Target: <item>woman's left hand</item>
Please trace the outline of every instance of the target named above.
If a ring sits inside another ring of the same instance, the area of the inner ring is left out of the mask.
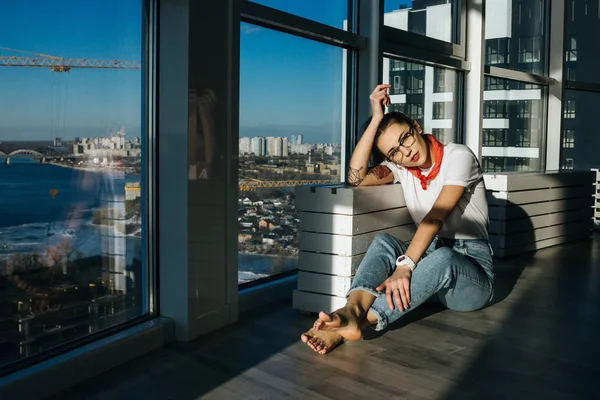
[[[394,304],[392,300],[392,295],[399,310],[402,311],[407,310],[410,302],[410,281],[412,273],[411,269],[405,265],[401,265],[396,268],[395,272],[380,285],[376,289],[377,291],[381,291],[385,290],[387,303],[391,310],[394,310]]]

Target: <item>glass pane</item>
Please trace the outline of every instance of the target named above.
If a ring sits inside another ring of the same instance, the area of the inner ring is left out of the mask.
[[[600,5],[598,1],[583,1],[566,0],[567,7],[565,7],[565,66],[568,80],[592,83],[596,84],[600,83],[600,77],[598,73],[600,69],[600,57],[598,54],[598,39],[600,36]]]
[[[254,2],[292,14],[341,29],[347,30],[348,8],[348,0],[329,0],[325,1],[319,0],[251,0]]]
[[[485,27],[485,64],[514,70],[543,75],[547,74],[545,25],[545,0],[525,1],[487,0],[486,5],[486,13],[487,17]]]
[[[410,0],[385,0],[384,5],[384,24],[390,27],[422,35],[447,42],[452,42],[452,32],[453,0],[432,0],[428,1]]]
[[[563,120],[561,168],[567,168],[581,170],[588,170],[592,168],[600,168],[600,157],[598,154],[598,148],[600,148],[600,135],[597,134],[597,124],[598,104],[600,104],[600,93],[572,90],[566,90],[563,105]],[[569,162],[565,161],[570,158]]]
[[[543,142],[545,135],[544,123],[545,117],[546,87],[496,78],[484,77],[484,84],[483,123],[482,136],[482,165],[484,172],[513,171],[531,171],[541,169],[541,159],[544,153]]]
[[[418,121],[425,132],[433,134],[443,143],[456,142],[457,138],[456,130],[457,115],[456,89],[458,85],[458,74],[454,71],[396,59],[384,58],[383,63],[383,82],[392,85],[389,91],[391,104],[387,111],[399,111]]]
[[[142,74],[140,64],[142,53],[142,1],[48,3],[26,0],[3,4],[0,16],[0,35],[3,44],[14,50],[0,49],[0,63],[20,63],[27,67],[0,68],[0,235],[0,364],[4,365],[110,327],[146,313],[146,271],[142,261],[144,208],[141,182],[142,156],[145,143],[142,127]],[[67,66],[60,60],[35,53],[75,59]],[[53,61],[54,67],[32,68],[33,63],[48,65]],[[127,64],[113,60],[131,60]]]
[[[239,283],[245,282],[297,268],[299,212],[294,207],[294,186],[309,182],[339,182],[341,174],[341,139],[344,135],[343,121],[345,117],[344,92],[346,50],[244,23],[242,27],[240,65],[240,113],[239,166],[240,184],[238,216],[239,224]]]

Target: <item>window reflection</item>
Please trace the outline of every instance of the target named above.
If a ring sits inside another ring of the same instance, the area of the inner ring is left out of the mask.
[[[436,67],[426,66],[422,64],[397,59],[383,58],[383,70],[384,84],[389,82],[392,86],[389,91],[391,102],[388,110],[402,112],[415,119],[426,132],[434,134],[439,140],[445,143],[456,141],[456,115],[457,111],[456,90],[459,75],[453,70]]]
[[[142,129],[141,63],[142,47],[142,2],[110,3],[42,3],[34,1],[20,1],[0,14],[0,35],[10,48],[0,48],[0,62],[19,60],[25,67],[0,67],[0,84],[3,94],[0,98],[0,355],[0,367],[135,318],[147,312],[145,267],[142,263],[145,205],[143,201],[142,162],[145,141]],[[34,52],[75,59],[68,63],[48,56],[31,57]],[[69,29],[56,29],[52,35],[44,35],[43,28],[48,24]],[[45,67],[31,68],[32,63],[42,63]]]
[[[482,160],[482,166],[485,172],[538,170],[541,166],[543,136],[545,135],[542,121],[546,118],[544,113],[546,88],[539,85],[523,83],[485,76],[484,81]]]
[[[600,157],[598,157],[598,149],[600,145],[600,135],[597,134],[597,123],[598,105],[600,101],[600,93],[588,92],[576,90],[565,90],[565,99],[563,103],[564,110],[563,115],[562,150],[561,159],[562,161],[561,168],[567,168],[581,170],[600,169]]]
[[[485,35],[485,64],[536,74],[546,74],[547,70],[545,37],[545,0],[510,1],[506,0],[491,0],[486,2],[486,15],[494,18],[486,18]]]
[[[452,25],[453,7],[454,1],[450,0],[432,0],[428,1],[420,0],[384,0],[384,24],[390,27],[414,33],[436,39],[448,42],[452,42]]]

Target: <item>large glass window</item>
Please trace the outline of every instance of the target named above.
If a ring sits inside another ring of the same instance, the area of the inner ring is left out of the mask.
[[[142,175],[145,135],[143,130],[142,69],[142,2],[43,2],[24,0],[3,4],[0,16],[0,35],[4,48],[0,48],[0,64],[23,64],[18,68],[7,66],[0,68],[0,256],[0,368],[13,363],[125,322],[148,312],[146,297],[147,281],[143,252],[145,209]]]
[[[485,64],[542,75],[547,73],[545,26],[545,0],[526,1],[486,1],[486,10],[485,39]]]
[[[426,36],[432,38],[449,42],[453,41],[452,35],[453,23],[452,21],[454,0],[432,0],[428,1],[414,0],[384,0],[384,24],[390,27]]]
[[[239,283],[295,269],[299,250],[298,235],[299,214],[294,205],[294,186],[305,183],[339,182],[341,175],[341,144],[344,110],[345,54],[343,49],[244,23],[241,28],[240,81],[240,107],[239,170],[240,184],[238,214]]]
[[[257,3],[308,19],[342,29],[347,29],[346,23],[348,14],[348,0],[329,0],[325,1],[319,0],[252,0],[252,2]],[[247,25],[245,29],[251,28]]]
[[[592,168],[600,168],[600,157],[598,154],[598,148],[600,148],[600,136],[597,132],[597,126],[598,104],[600,104],[600,93],[574,90],[566,90],[565,95],[566,101],[562,102],[565,109],[563,121],[562,154],[563,166],[564,168],[564,160],[568,158],[572,169],[583,170],[588,170]]]
[[[388,111],[398,111],[406,114],[418,121],[425,132],[435,134],[445,143],[457,140],[456,132],[457,108],[456,91],[450,91],[446,89],[458,87],[458,73],[452,70],[428,66],[422,64],[400,60],[384,58],[383,63],[383,81],[392,85],[390,92],[391,104]],[[395,83],[398,77],[401,83],[400,88],[403,90],[395,90]]]
[[[541,162],[543,154],[542,148],[545,131],[544,123],[545,117],[546,87],[533,84],[522,85],[522,83],[498,78],[484,77],[483,135],[482,166],[486,172],[501,171],[515,171],[538,170],[542,167]],[[502,91],[488,89],[491,87],[496,88],[499,86],[504,87]]]

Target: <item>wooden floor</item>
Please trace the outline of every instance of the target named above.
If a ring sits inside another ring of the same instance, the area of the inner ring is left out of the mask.
[[[325,357],[315,354],[297,339],[312,323],[314,318],[300,314],[285,303],[259,310],[252,315],[243,315],[239,323],[188,344],[175,343],[95,378],[60,395],[56,399],[285,399],[521,399],[600,399],[600,235],[595,234],[593,240],[544,250],[531,257],[525,257],[499,262],[497,269],[498,284],[495,304],[483,310],[471,313],[457,313],[432,305],[422,306],[379,337],[372,335],[361,341],[345,344]]]

